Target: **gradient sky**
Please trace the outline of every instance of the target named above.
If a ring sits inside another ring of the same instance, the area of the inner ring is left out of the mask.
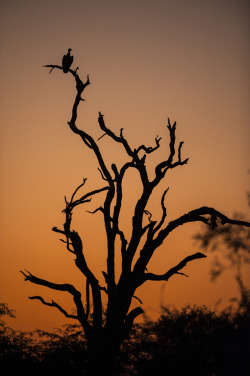
[[[131,145],[153,145],[156,134],[162,137],[161,149],[147,160],[153,165],[168,156],[167,118],[177,121],[177,141],[184,141],[183,157],[190,157],[189,164],[171,171],[148,206],[156,220],[160,215],[160,192],[170,186],[167,198],[168,219],[173,219],[186,212],[204,205],[211,206],[229,216],[236,211],[243,211],[249,217],[245,192],[249,189],[248,119],[249,57],[248,0],[128,0],[124,1],[102,0],[9,0],[0,2],[1,32],[0,80],[1,120],[0,199],[1,203],[0,230],[1,251],[0,300],[16,309],[18,318],[10,325],[23,330],[50,329],[68,321],[58,311],[29,300],[26,296],[41,295],[48,300],[53,299],[67,308],[72,307],[71,297],[23,281],[19,269],[26,269],[38,276],[54,282],[70,282],[81,288],[82,278],[75,268],[73,259],[51,228],[63,224],[64,194],[68,197],[85,176],[88,180],[85,190],[103,186],[94,156],[68,128],[75,91],[75,84],[71,76],[55,70],[50,76],[43,64],[61,64],[62,55],[71,47],[74,55],[73,67],[79,66],[79,73],[83,81],[89,73],[91,82],[84,93],[85,102],[81,103],[77,125],[97,138],[101,136],[97,120],[99,110],[105,115],[106,124],[116,133],[122,128]],[[189,264],[185,271],[191,278],[175,276],[163,287],[162,283],[148,283],[137,291],[149,316],[156,317],[159,311],[160,302],[182,306],[186,304],[207,304],[211,309],[221,296],[226,304],[229,298],[237,294],[232,272],[228,272],[213,285],[209,281],[210,258]],[[83,236],[87,258],[103,284],[101,271],[106,257],[102,247],[105,241],[100,213],[92,216],[82,208],[75,216],[75,228]],[[191,237],[200,227],[193,225],[187,225],[169,238],[159,250],[150,264],[151,271],[158,273],[164,272],[186,256],[198,250]],[[132,174],[127,177],[127,194],[123,199],[130,205],[123,215],[123,227],[129,232],[129,209],[136,198],[136,177]],[[106,158],[111,162],[124,160],[124,152],[105,137],[98,142]],[[85,209],[94,210],[98,205],[94,199]]]

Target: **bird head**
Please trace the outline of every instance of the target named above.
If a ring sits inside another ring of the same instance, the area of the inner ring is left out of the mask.
[[[69,47],[68,51],[70,54],[70,51],[72,51],[71,47],[70,49]]]

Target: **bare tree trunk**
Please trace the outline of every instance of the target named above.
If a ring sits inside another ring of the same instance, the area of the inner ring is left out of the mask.
[[[93,376],[97,375],[108,376],[113,376],[118,375],[117,370],[117,358],[119,354],[120,347],[125,338],[127,338],[131,329],[134,318],[143,310],[139,309],[134,313],[127,314],[132,298],[132,294],[122,295],[120,291],[120,294],[110,297],[106,317],[106,322],[105,326],[96,330],[93,328],[91,334],[88,339],[88,354],[87,361],[88,363],[87,376]]]
[[[104,376],[113,376],[116,374],[115,371],[117,356],[119,352],[120,342],[116,331],[112,330],[108,330],[103,328],[103,329],[92,335],[88,341],[87,368],[87,376],[95,376],[99,375]]]

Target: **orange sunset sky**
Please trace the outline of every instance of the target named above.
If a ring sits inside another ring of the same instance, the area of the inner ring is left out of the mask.
[[[31,330],[37,328],[49,330],[69,321],[57,310],[29,300],[27,296],[40,295],[49,301],[54,300],[69,310],[74,307],[71,297],[24,281],[19,271],[26,269],[39,277],[58,283],[71,283],[80,289],[84,286],[82,277],[74,265],[74,259],[59,240],[60,236],[51,231],[53,226],[61,227],[63,223],[64,195],[69,196],[84,177],[88,178],[84,192],[104,185],[97,168],[97,160],[68,126],[75,93],[75,83],[71,75],[54,70],[50,75],[44,64],[61,64],[62,57],[70,46],[74,57],[73,68],[79,66],[79,75],[84,80],[89,73],[91,84],[84,92],[85,101],[80,104],[77,126],[89,132],[96,140],[103,134],[98,127],[98,111],[102,111],[107,125],[117,134],[122,127],[131,146],[152,145],[157,134],[162,137],[161,148],[146,159],[151,166],[168,157],[168,143],[167,118],[177,121],[177,141],[184,141],[182,156],[189,159],[189,164],[170,171],[149,203],[148,208],[156,220],[161,217],[160,202],[161,192],[169,186],[166,202],[169,221],[191,210],[204,205],[212,206],[230,217],[235,211],[242,211],[250,218],[246,195],[249,186],[248,121],[249,57],[248,0],[88,0],[9,0],[0,2],[1,25],[0,90],[1,100],[0,219],[0,302],[6,302],[17,311],[17,319],[8,323],[16,329]],[[182,306],[189,304],[205,304],[213,309],[219,298],[223,298],[223,304],[238,294],[232,271],[228,271],[213,284],[208,278],[212,257],[188,264],[184,271],[191,277],[174,276],[168,283],[156,282],[148,283],[137,291],[137,295],[143,302],[143,308],[150,317],[156,318],[160,310],[160,303]],[[101,213],[89,214],[85,210],[94,210],[99,204],[101,196],[76,212],[73,225],[83,238],[87,260],[103,286],[102,272],[106,257]],[[192,236],[200,229],[199,225],[190,224],[178,230],[165,241],[148,266],[152,272],[163,273],[190,254],[201,250],[195,245]],[[141,188],[137,175],[132,173],[126,177],[126,192],[121,222],[125,232],[129,233],[133,206]],[[119,165],[125,160],[125,153],[105,136],[98,143],[106,159]],[[245,270],[244,281],[250,285],[249,271]]]

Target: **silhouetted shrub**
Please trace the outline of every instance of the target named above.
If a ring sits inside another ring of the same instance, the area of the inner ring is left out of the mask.
[[[162,308],[162,314],[156,322],[146,321],[142,324],[135,326],[129,339],[124,342],[120,354],[117,375],[124,376],[177,376],[181,375],[200,376],[248,376],[250,367],[249,355],[250,351],[250,312],[243,313],[239,311],[233,316],[226,312],[216,313],[209,310],[205,307],[186,307],[180,310],[167,307]],[[52,333],[45,332],[40,330],[30,333],[11,330],[1,319],[0,326],[0,361],[1,369],[7,369],[5,374],[9,376],[25,373],[26,376],[40,375],[53,376],[69,376],[84,375],[86,364],[86,341],[79,325],[66,325]],[[13,315],[13,311],[7,309],[5,314]],[[0,314],[2,306],[0,303]]]
[[[250,347],[249,343],[250,333],[249,324],[250,326],[249,316],[238,314],[233,317],[227,313],[223,312],[219,314],[209,311],[206,307],[187,307],[181,310],[167,308],[165,307],[160,318],[157,322],[149,322],[140,326],[133,334],[129,343],[124,346],[121,361],[124,367],[124,375],[153,376],[176,376],[181,375],[204,376],[239,375],[244,376],[249,374],[250,364],[249,359]],[[127,357],[127,367],[125,364],[125,353]]]

